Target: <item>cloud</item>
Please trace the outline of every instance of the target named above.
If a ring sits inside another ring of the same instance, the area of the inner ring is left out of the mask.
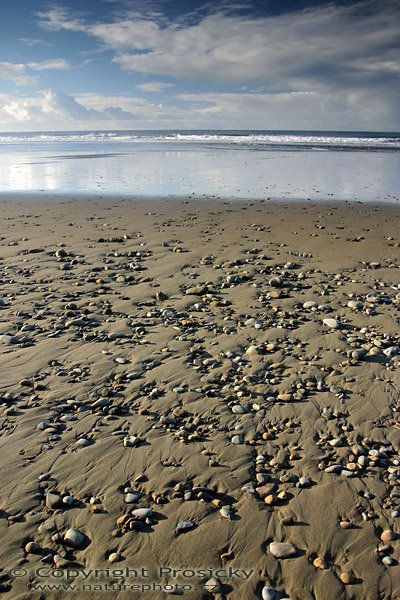
[[[6,98],[3,96],[3,106],[0,102],[0,118],[3,122],[32,123],[39,125],[44,124],[48,126],[54,123],[67,123],[76,125],[78,123],[85,124],[89,122],[99,121],[104,122],[133,120],[137,118],[135,114],[122,110],[122,108],[117,106],[105,106],[100,110],[86,107],[71,96],[55,90],[46,90],[35,97],[21,98]]]
[[[36,78],[26,75],[25,70],[27,65],[5,62],[0,62],[0,77],[10,81],[16,85],[19,86],[33,85],[36,81]]]
[[[25,45],[30,46],[39,46],[50,47],[54,44],[51,44],[43,40],[36,38],[18,38],[18,41]]]
[[[386,106],[382,106],[382,100],[379,91],[374,94],[368,93],[367,99],[364,92],[353,92],[352,94],[339,96],[333,93],[320,91],[312,92],[300,92],[268,93],[219,93],[213,92],[197,94],[189,93],[179,95],[179,99],[187,103],[190,108],[193,122],[205,124],[212,122],[214,128],[251,129],[312,129],[316,130],[337,129],[339,122],[343,129],[354,130],[372,130],[376,124],[382,130],[395,128],[391,118],[395,112],[396,97],[392,97]]]
[[[344,129],[355,130],[371,130],[374,123],[379,130],[395,130],[391,119],[396,109],[397,97],[393,96],[389,105],[383,108],[379,90],[365,98],[365,92],[355,91],[348,95],[339,96],[328,92],[306,92],[258,93],[247,91],[236,93],[190,93],[180,94],[161,104],[150,102],[145,98],[123,95],[78,94],[73,97],[51,89],[33,97],[19,98],[0,94],[0,125],[9,130],[16,128],[25,130],[34,129],[70,130],[95,129],[287,129],[337,129],[339,122]]]
[[[39,62],[31,62],[26,64],[18,63],[0,62],[0,77],[10,81],[18,86],[29,86],[37,84],[37,77],[31,76],[26,73],[27,70],[39,71],[52,70],[65,70],[70,68],[69,62],[62,58],[57,58],[55,59],[51,59]]]
[[[127,13],[123,18],[109,23],[85,23],[81,20],[72,18],[65,9],[57,8],[40,13],[41,23],[48,28],[86,32],[117,52],[113,61],[125,70],[181,78],[206,80],[237,84],[261,84],[273,89],[294,89],[307,90],[316,86],[346,85],[353,87],[374,83],[378,78],[399,76],[399,62],[397,53],[400,4],[384,0],[378,3],[363,0],[352,4],[329,4],[295,12],[288,12],[272,17],[255,17],[231,14],[226,10],[212,13],[198,19],[195,23],[186,21],[166,23],[164,18],[144,18],[136,13]]]
[[[150,92],[157,92],[170,88],[174,86],[174,84],[165,82],[147,82],[149,83],[145,83],[136,85],[137,88],[143,91]]]
[[[57,58],[55,59],[50,59],[45,61],[39,62],[32,62],[27,64],[26,66],[36,71],[55,70],[67,70],[71,68],[69,62],[62,58]]]

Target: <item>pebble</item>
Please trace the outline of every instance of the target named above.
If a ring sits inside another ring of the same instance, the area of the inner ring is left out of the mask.
[[[71,496],[69,495],[67,495],[62,498],[62,503],[66,505],[71,506],[75,503],[75,499]]]
[[[397,564],[395,559],[393,557],[389,556],[384,556],[382,559],[382,563],[386,566],[392,566],[396,564]]]
[[[279,600],[280,596],[280,594],[273,588],[269,586],[263,586],[261,594],[262,600]]]
[[[352,309],[355,310],[361,309],[363,307],[363,303],[359,301],[354,300],[350,300],[349,302],[348,300],[347,306]]]
[[[279,393],[277,397],[278,400],[284,402],[291,402],[293,399],[293,395],[290,393]]]
[[[208,287],[206,286],[192,286],[194,287],[190,287],[185,291],[186,295],[195,295],[199,296],[203,295],[208,291]]]
[[[179,534],[193,529],[196,527],[196,523],[190,520],[180,520],[174,530],[175,535],[179,535]]]
[[[303,308],[308,309],[316,308],[318,305],[318,303],[314,301],[307,301],[303,303]]]
[[[140,493],[131,493],[129,492],[125,494],[125,498],[124,499],[125,503],[129,504],[138,502],[142,496],[142,494]]]
[[[121,557],[119,553],[115,552],[114,552],[109,555],[108,560],[110,563],[114,563],[119,561]]]
[[[222,506],[222,507],[219,512],[220,512],[221,516],[226,519],[232,519],[232,510],[230,506]]]
[[[130,434],[130,435],[125,436],[123,439],[123,446],[126,447],[134,447],[140,444],[140,439],[138,436]]]
[[[339,324],[337,320],[333,318],[327,318],[323,319],[323,324],[329,328],[333,329],[337,329],[339,326]]]
[[[234,435],[231,439],[231,443],[237,445],[243,444],[244,442],[244,440],[242,436],[240,435]]]
[[[343,520],[339,522],[340,527],[343,529],[350,529],[354,527],[353,523],[350,521]]]
[[[313,564],[314,567],[321,570],[325,570],[329,568],[327,562],[323,559],[319,557],[318,557],[314,559]]]
[[[381,533],[380,538],[383,542],[389,542],[395,540],[397,536],[395,532],[392,530],[385,530]]]
[[[247,348],[245,353],[249,356],[253,356],[262,355],[264,352],[263,348],[260,346],[252,345]]]
[[[243,414],[247,412],[246,408],[241,405],[234,405],[231,409],[234,414]]]
[[[75,548],[79,549],[86,545],[88,541],[88,539],[86,535],[80,531],[73,528],[69,528],[66,532],[64,536],[64,543]]]
[[[75,443],[75,447],[79,448],[83,448],[92,445],[93,442],[90,440],[86,438],[79,438]]]
[[[303,476],[304,477],[301,477],[296,485],[297,487],[302,488],[306,488],[311,486],[311,481],[307,478]]]
[[[203,584],[203,589],[207,592],[211,593],[212,594],[218,594],[222,591],[222,587],[221,584],[218,579],[217,579],[213,577],[209,579],[208,579],[204,585]]]
[[[153,514],[153,510],[149,508],[140,508],[134,510],[130,513],[133,517],[138,519],[143,520],[152,516]]]
[[[356,580],[356,578],[354,574],[351,570],[347,571],[344,571],[340,574],[340,578],[343,584],[348,585],[354,584]]]
[[[46,507],[52,509],[56,509],[62,506],[62,499],[60,495],[53,492],[47,492],[45,499],[45,503]]]
[[[27,553],[36,554],[40,554],[41,552],[41,547],[39,543],[35,542],[31,541],[33,542],[28,542],[25,546],[25,552]]]
[[[297,548],[290,543],[286,542],[271,542],[268,547],[269,553],[276,558],[281,558],[281,559],[293,557],[297,554]]]

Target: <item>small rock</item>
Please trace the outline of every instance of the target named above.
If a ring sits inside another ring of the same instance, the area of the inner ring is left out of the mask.
[[[141,493],[129,493],[129,492],[125,494],[125,498],[124,499],[125,503],[130,504],[138,502],[142,495]]]
[[[339,326],[339,324],[337,320],[333,318],[326,318],[324,319],[323,320],[323,324],[332,329],[337,329]]]
[[[311,486],[311,481],[307,478],[303,476],[302,478],[301,476],[296,486],[300,488],[306,488]]]
[[[187,294],[185,295],[195,295],[200,296],[204,294],[208,291],[208,287],[206,286],[195,286],[188,288],[185,293]]]
[[[393,541],[397,537],[395,532],[392,530],[384,530],[381,534],[380,539],[384,542],[388,542]]]
[[[278,592],[273,588],[268,586],[264,586],[261,593],[262,599],[263,600],[279,600],[280,596]]]
[[[244,440],[242,436],[240,435],[234,435],[231,439],[231,443],[237,445],[243,444],[244,442]]]
[[[343,529],[349,529],[353,528],[353,522],[344,520],[339,522],[339,526]]]
[[[262,355],[263,353],[264,352],[262,347],[254,345],[250,345],[246,350],[246,355],[251,356]]]
[[[203,585],[203,589],[207,592],[211,593],[212,594],[218,594],[221,592],[222,588],[221,584],[218,579],[212,577]]]
[[[51,509],[55,509],[61,507],[63,503],[62,504],[62,500],[61,496],[53,492],[47,492],[45,500],[45,504],[47,508]]]
[[[282,393],[277,396],[277,398],[278,400],[284,402],[289,402],[293,400],[293,395],[290,393]]]
[[[315,568],[319,569],[324,570],[328,569],[328,566],[325,560],[320,558],[321,557],[318,557],[314,559],[313,564]]]
[[[27,553],[36,554],[40,554],[41,552],[41,547],[39,543],[35,542],[31,541],[33,542],[28,542],[25,546],[25,552]]]
[[[223,507],[219,511],[222,517],[228,519],[232,519],[232,514],[231,507],[229,506],[221,506]]]
[[[303,308],[307,309],[316,308],[318,305],[318,303],[314,301],[307,301],[303,303]]]
[[[110,563],[118,562],[120,559],[120,554],[116,552],[114,552],[109,555],[108,559]]]
[[[269,553],[276,558],[289,558],[295,556],[297,553],[297,549],[291,543],[285,542],[271,542],[268,547]]]
[[[153,510],[149,508],[140,508],[132,511],[131,510],[131,514],[134,518],[138,519],[143,520],[153,515]]]
[[[75,447],[80,448],[86,447],[92,444],[92,441],[86,438],[79,438],[75,443]]]
[[[73,528],[67,530],[64,536],[64,543],[75,548],[81,548],[86,545],[88,539],[86,535],[78,530]]]
[[[68,495],[67,495],[62,498],[62,503],[66,505],[70,506],[74,504],[75,500],[72,496]]]
[[[344,571],[340,574],[340,578],[343,584],[344,583],[346,585],[350,585],[355,583],[356,579],[354,574],[351,570],[349,571]]]
[[[174,531],[175,535],[179,535],[180,533],[194,529],[196,527],[196,523],[190,520],[183,520],[179,521]]]

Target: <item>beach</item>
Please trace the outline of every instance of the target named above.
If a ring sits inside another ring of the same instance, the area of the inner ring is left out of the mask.
[[[1,591],[18,600],[77,597],[106,599],[183,597],[193,599],[389,600],[400,597],[399,563],[399,360],[400,354],[399,215],[396,203],[230,200],[171,198],[53,197],[44,195],[1,197],[0,398],[2,483],[0,487]]]

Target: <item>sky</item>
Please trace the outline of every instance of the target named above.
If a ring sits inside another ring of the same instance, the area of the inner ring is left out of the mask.
[[[36,0],[0,0],[0,132],[25,131],[140,129],[259,129],[378,131],[399,131],[400,53],[400,0],[223,0],[202,2],[197,0],[62,0],[55,2]]]

